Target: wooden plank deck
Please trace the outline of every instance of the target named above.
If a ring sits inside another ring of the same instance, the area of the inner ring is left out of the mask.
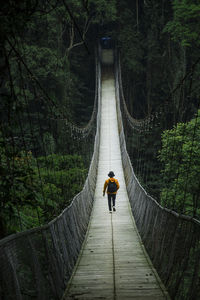
[[[121,300],[130,299],[150,300],[163,299],[169,299],[168,295],[157,274],[153,268],[144,250],[133,219],[129,203],[124,179],[119,142],[116,112],[114,79],[112,75],[110,76],[104,76],[102,81],[101,132],[100,155],[97,182],[93,209],[86,238],[74,272],[64,295],[63,300],[76,299],[117,299]],[[108,210],[107,197],[102,196],[103,185],[108,173],[111,170],[115,172],[115,177],[119,180],[120,186],[116,201],[116,212],[110,214]]]

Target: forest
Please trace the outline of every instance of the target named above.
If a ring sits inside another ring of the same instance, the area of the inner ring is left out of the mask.
[[[200,219],[200,88],[199,84],[200,70],[200,3],[195,0],[146,0],[142,1],[136,0],[40,0],[9,0],[2,3],[0,9],[1,24],[0,29],[0,98],[0,237],[46,224],[61,213],[64,208],[68,206],[73,198],[83,187],[91,160],[96,127],[95,120],[95,77],[96,51],[100,39],[104,36],[111,36],[120,57],[124,96],[128,110],[133,120],[151,120],[140,130],[128,130],[128,123],[124,120],[128,151],[136,174],[147,191],[151,195],[162,205],[179,213]]]

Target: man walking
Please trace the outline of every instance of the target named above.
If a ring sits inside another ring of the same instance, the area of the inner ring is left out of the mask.
[[[110,178],[105,181],[103,191],[103,196],[105,196],[106,189],[107,189],[108,201],[109,212],[112,213],[112,208],[113,206],[113,211],[116,211],[115,205],[116,195],[119,188],[119,183],[117,179],[113,178],[115,175],[113,171],[110,171],[108,175]]]

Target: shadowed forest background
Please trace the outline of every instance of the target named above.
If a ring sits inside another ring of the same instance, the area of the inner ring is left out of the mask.
[[[95,125],[87,126],[94,114],[95,108],[95,55],[101,38],[107,36],[111,38],[120,55],[124,96],[128,110],[134,120],[148,120],[145,130],[136,129],[126,131],[127,146],[134,170],[140,181],[147,191],[151,195],[162,205],[177,212],[200,219],[200,120],[199,105],[200,89],[199,85],[200,69],[200,1],[190,0],[159,1],[153,0],[115,0],[107,1],[103,0],[29,1],[14,1],[8,0],[1,4],[0,11],[1,24],[0,29],[1,56],[0,61],[0,161],[0,237],[45,224],[60,214],[82,188],[86,178],[93,150],[95,131]],[[128,122],[123,125],[129,127]]]

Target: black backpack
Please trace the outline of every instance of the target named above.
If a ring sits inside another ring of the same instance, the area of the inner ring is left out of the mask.
[[[109,180],[107,191],[110,193],[115,193],[117,190],[117,185],[115,181],[113,181]]]

